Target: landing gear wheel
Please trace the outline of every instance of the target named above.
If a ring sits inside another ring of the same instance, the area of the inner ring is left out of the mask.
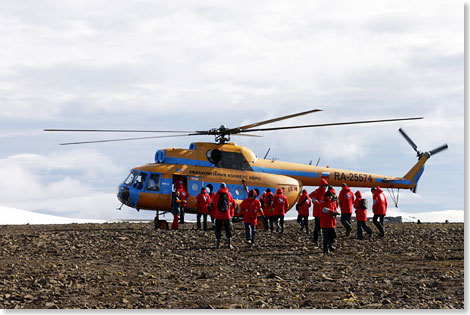
[[[168,227],[168,222],[165,220],[158,220],[155,224],[155,229],[168,229],[169,225]]]
[[[166,220],[162,220],[161,222],[160,220],[159,228],[162,229],[166,229],[164,230],[168,229],[169,226],[167,221]]]

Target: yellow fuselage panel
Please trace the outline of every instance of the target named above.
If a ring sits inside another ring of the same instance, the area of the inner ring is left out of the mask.
[[[342,183],[346,183],[352,187],[374,187],[379,186],[385,188],[404,188],[408,189],[413,187],[413,183],[403,178],[392,177],[388,176],[363,172],[359,172],[333,168],[321,167],[295,163],[260,159],[255,163],[250,164],[254,170],[261,172],[282,174],[297,179],[305,186],[318,186],[322,178],[326,179],[331,186],[341,186]],[[394,182],[388,182],[383,179],[392,180]]]

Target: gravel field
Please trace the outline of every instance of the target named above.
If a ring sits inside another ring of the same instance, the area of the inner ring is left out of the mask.
[[[154,230],[152,223],[128,223],[0,226],[0,306],[5,309],[80,308],[104,309],[125,308],[189,309],[194,308],[232,308],[269,309],[310,308],[419,309],[464,308],[464,224],[437,224],[393,223],[386,224],[386,237],[379,238],[371,222],[374,233],[370,239],[366,236],[363,241],[344,236],[344,229],[339,226],[335,253],[326,257],[312,242],[312,236],[301,232],[296,221],[286,221],[285,234],[258,231],[256,244],[250,248],[244,241],[244,228],[242,223],[234,224],[233,250],[225,248],[223,233],[221,249],[214,249],[215,241],[214,231],[197,231],[194,222],[180,225],[181,230]]]

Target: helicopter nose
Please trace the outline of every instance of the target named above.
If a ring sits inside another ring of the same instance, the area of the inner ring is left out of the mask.
[[[132,205],[131,204],[131,199],[130,195],[129,188],[121,184],[119,187],[117,194],[117,197],[121,203],[125,204],[128,206]]]

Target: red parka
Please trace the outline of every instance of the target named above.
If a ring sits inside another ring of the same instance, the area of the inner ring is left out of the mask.
[[[309,209],[312,203],[310,198],[308,195],[307,191],[303,192],[298,201],[297,204],[301,205],[298,211],[298,214],[302,216],[309,216]]]
[[[213,201],[212,204],[214,215],[213,215],[215,219],[222,220],[229,220],[233,211],[232,203],[233,199],[231,194],[228,189],[227,187],[219,189],[219,190],[215,196]],[[218,206],[218,201],[220,197],[220,193],[226,193],[228,198],[229,209],[225,212],[223,212],[219,211]]]
[[[309,196],[312,200],[313,204],[313,216],[316,217],[321,217],[322,210],[321,205],[321,204],[324,200],[325,194],[327,190],[327,188],[323,188],[322,185],[328,185],[328,182],[324,179],[322,179],[319,188],[318,188],[309,195]]]
[[[336,204],[334,201],[325,199],[321,204],[322,211],[321,215],[320,224],[320,228],[336,228],[336,217],[337,216],[333,215],[336,211]],[[328,212],[324,213],[324,209],[328,209]]]
[[[261,204],[259,200],[255,199],[248,198],[244,199],[240,205],[241,214],[243,215],[243,222],[248,223],[256,226],[257,224],[257,216],[259,215],[263,215],[263,212],[261,208]]]
[[[338,199],[339,201],[339,205],[341,209],[341,213],[350,214],[352,214],[353,210],[354,199],[355,199],[350,187],[346,186],[345,188],[344,186],[340,192]]]
[[[210,196],[209,195],[205,189],[204,190],[203,188],[201,193],[197,195],[196,200],[196,205],[198,213],[205,214],[209,213],[209,207],[211,200]]]
[[[263,209],[265,214],[265,216],[273,216],[273,207],[272,203],[274,198],[274,196],[272,192],[269,192],[264,195],[264,205]]]
[[[237,207],[237,203],[234,198],[233,200],[232,198],[232,201],[230,205],[231,205],[230,208],[230,213],[231,217],[234,217],[235,215],[235,210]]]
[[[362,199],[362,195],[360,191],[356,191],[355,195],[356,197],[354,203],[354,207],[356,210],[356,220],[359,221],[367,221],[367,209],[362,209],[360,206],[361,201]]]
[[[276,189],[276,194],[273,199],[274,209],[273,214],[276,216],[284,216],[289,206],[288,200],[286,196],[284,196],[281,188]]]
[[[189,194],[184,188],[182,184],[179,184],[177,190],[179,193],[179,200],[181,200],[182,207],[187,205],[187,201],[189,196]]]
[[[377,187],[375,191],[373,193],[373,211],[374,215],[386,215],[387,205],[387,201],[385,195],[383,191],[380,187]]]

